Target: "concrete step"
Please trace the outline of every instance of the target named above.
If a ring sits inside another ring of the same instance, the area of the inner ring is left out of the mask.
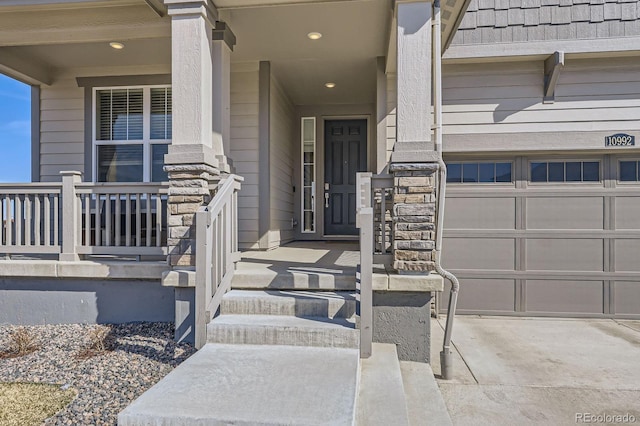
[[[356,424],[363,426],[409,426],[409,421],[401,371],[396,348],[394,344],[386,344],[374,343],[371,358],[361,360],[361,372],[357,402],[357,411]]]
[[[354,421],[356,388],[360,354],[354,349],[280,346],[226,345],[207,344],[121,412],[118,417],[118,426],[157,425],[289,425],[352,425]]]
[[[221,314],[258,315],[282,315],[302,317],[347,318],[353,317],[355,313],[355,294],[348,292],[292,291],[278,291],[270,290],[266,291],[252,290],[231,290],[222,299]]]
[[[343,318],[336,318],[332,319],[317,317],[304,317],[265,315],[221,315],[207,324],[207,342],[213,343],[263,345],[281,345],[327,347],[344,348],[357,348],[359,344],[359,332],[355,328],[354,322]]]
[[[275,267],[271,269],[260,267],[248,263],[238,262],[232,282],[232,289],[265,289],[288,290],[314,290],[337,291],[355,291],[356,287],[355,276],[355,268],[333,269],[317,267],[306,267],[298,269],[293,268]]]
[[[408,410],[409,426],[418,426],[426,424],[431,424],[441,426],[451,426],[452,422],[439,387],[435,379],[431,366],[425,363],[405,361],[400,361],[400,367]]]

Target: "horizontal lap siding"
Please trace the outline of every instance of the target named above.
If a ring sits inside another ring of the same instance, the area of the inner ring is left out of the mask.
[[[84,171],[84,90],[78,87],[75,79],[63,79],[50,86],[42,86],[40,91],[41,101],[40,124],[40,178],[42,182],[61,181],[59,172],[65,170],[73,170]]]
[[[295,112],[291,102],[277,80],[273,77],[271,78],[270,121],[270,201],[271,217],[269,246],[274,247],[292,240],[293,236],[292,218],[294,217],[293,180],[294,156],[294,122]]]
[[[390,74],[387,78],[387,116],[385,121],[386,123],[386,158],[389,163],[397,137],[397,113],[396,115],[397,107],[397,92],[396,85],[397,79],[395,74]]]
[[[579,132],[604,132],[640,130],[640,63],[627,59],[605,60],[570,60],[561,72],[555,95],[555,104],[543,104],[543,61],[512,64],[507,63],[497,64],[451,65],[445,67],[443,79],[443,113],[445,146],[448,136],[453,138],[472,133],[477,144],[490,143],[495,134]]]
[[[238,198],[239,240],[240,247],[244,249],[258,248],[258,172],[259,126],[258,118],[259,92],[259,83],[258,62],[254,63],[233,64],[231,72],[231,151],[229,156],[233,161],[236,173],[245,178]]]

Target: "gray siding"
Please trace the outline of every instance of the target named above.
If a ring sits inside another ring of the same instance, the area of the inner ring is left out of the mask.
[[[386,118],[386,158],[387,164],[390,160],[394,146],[397,139],[397,133],[396,120],[397,116],[396,112],[397,108],[397,77],[394,73],[387,76],[387,110],[388,112]]]
[[[463,45],[522,42],[533,41],[588,39],[636,36],[640,35],[640,3],[636,0],[472,0],[452,43],[454,45]]]
[[[630,132],[640,130],[640,64],[636,59],[619,58],[604,60],[572,60],[568,62],[561,74],[556,90],[555,104],[543,104],[543,61],[494,64],[447,65],[444,70],[443,93],[444,149],[449,152],[510,149],[532,150],[541,149],[570,149],[603,148],[603,135],[621,131]]]
[[[78,87],[74,78],[66,78],[56,81],[52,86],[42,86],[40,93],[41,104],[40,125],[40,180],[44,182],[57,181],[61,180],[59,172],[65,170],[73,170],[84,171],[84,89]]]
[[[231,152],[229,156],[233,161],[236,173],[245,178],[242,188],[239,194],[238,206],[239,246],[244,249],[258,249],[258,193],[258,158],[259,136],[258,114],[259,94],[259,75],[258,62],[246,63],[232,64],[231,83]]]
[[[275,247],[292,240],[294,235],[292,220],[294,216],[294,195],[293,190],[294,180],[293,176],[294,162],[300,160],[294,157],[295,150],[294,143],[295,111],[293,105],[279,83],[272,75],[271,79],[270,118],[270,200],[271,220],[269,238],[269,248]]]

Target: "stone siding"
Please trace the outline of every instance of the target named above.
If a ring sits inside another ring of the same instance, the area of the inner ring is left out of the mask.
[[[435,172],[437,168],[437,164],[430,163],[416,164],[395,163],[390,166],[390,170],[394,177],[393,219],[393,267],[401,273],[426,273],[435,270],[435,259],[434,255],[435,243]]]

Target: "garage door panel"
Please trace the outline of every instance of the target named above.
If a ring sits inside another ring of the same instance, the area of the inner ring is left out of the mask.
[[[528,239],[526,243],[526,262],[528,270],[563,271],[603,271],[603,266],[604,245],[602,239],[580,239],[558,238],[552,239],[536,238],[534,239]]]
[[[636,315],[640,315],[640,281],[618,281],[614,283],[615,292],[614,295],[614,308],[616,314]]]
[[[457,310],[499,312],[515,312],[515,290],[516,282],[512,279],[484,279],[460,278],[461,290],[459,294],[457,305]],[[450,285],[447,280],[443,295],[443,305],[446,306],[449,298]]]
[[[615,241],[615,267],[616,271],[640,272],[640,240],[636,239],[619,239]]]
[[[616,229],[640,229],[640,197],[616,197],[615,206]]]
[[[445,229],[515,229],[515,198],[487,197],[480,198],[468,197],[453,197],[447,199],[447,213],[445,216]]]
[[[604,299],[604,283],[601,281],[581,281],[559,280],[527,280],[525,289],[526,301],[526,311],[533,312],[558,313],[603,313]]]
[[[603,229],[604,223],[604,201],[603,197],[559,197],[532,197],[527,199],[526,207],[527,229]]]
[[[496,238],[445,238],[443,244],[443,249],[442,260],[445,267],[451,269],[505,270],[514,270],[515,266],[515,239],[511,238],[498,239]]]

